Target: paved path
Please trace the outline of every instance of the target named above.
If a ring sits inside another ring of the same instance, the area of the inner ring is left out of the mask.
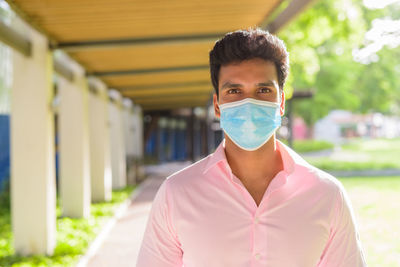
[[[159,187],[165,178],[174,172],[187,166],[189,162],[182,163],[173,163],[147,167],[146,172],[151,175],[132,193],[131,199],[124,203],[116,213],[116,216],[105,226],[100,234],[91,245],[87,253],[82,258],[77,266],[82,267],[86,266],[91,267],[135,267],[137,257],[150,210],[152,201]]]
[[[176,171],[188,166],[189,162],[173,163],[146,167],[146,172],[149,176],[133,193],[130,199],[121,205],[114,218],[105,226],[100,234],[91,245],[87,253],[82,258],[76,267],[135,267],[137,257],[153,199],[159,187],[166,177]],[[345,176],[344,173],[335,173],[338,177]],[[358,172],[351,175],[359,175],[362,174]]]

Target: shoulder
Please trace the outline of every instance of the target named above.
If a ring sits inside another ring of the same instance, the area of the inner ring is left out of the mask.
[[[193,184],[194,183],[199,182],[199,181],[204,175],[203,173],[206,167],[208,161],[212,154],[210,154],[204,158],[178,171],[170,175],[166,178],[166,182],[170,185],[167,187],[180,187]]]
[[[303,182],[308,182],[312,184],[319,185],[326,188],[327,190],[336,192],[342,190],[343,186],[341,182],[337,178],[330,174],[314,166],[309,163],[300,155],[289,147],[280,142],[279,143],[281,148],[283,152],[283,158],[290,162],[287,163],[293,166],[293,171],[296,176]]]
[[[341,181],[336,177],[327,172],[320,169],[308,163],[304,164],[298,165],[297,164],[296,169],[297,174],[300,174],[301,179],[303,182],[307,182],[314,185],[319,191],[331,196],[336,199],[337,198],[344,194],[345,190],[343,185]]]
[[[287,154],[292,162],[294,166],[294,173],[300,183],[305,183],[309,185],[313,185],[323,191],[327,193],[331,193],[336,194],[344,190],[343,186],[340,180],[335,177],[327,172],[320,169],[314,166],[309,163],[295,151],[285,146],[285,149]]]

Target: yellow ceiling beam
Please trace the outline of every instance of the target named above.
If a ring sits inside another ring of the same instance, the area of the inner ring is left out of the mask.
[[[168,45],[136,46],[128,46],[111,49],[101,49],[87,50],[76,52],[70,52],[71,55],[80,62],[84,62],[89,70],[96,70],[97,72],[130,69],[141,69],[152,68],[156,66],[161,68],[177,66],[204,65],[208,65],[208,52],[212,49],[214,42],[201,42],[199,43],[180,44]]]
[[[185,88],[198,86],[202,87],[211,85],[211,83],[208,79],[206,80],[187,82],[165,83],[146,84],[146,85],[140,84],[142,85],[136,85],[128,86],[120,88],[114,88],[121,91],[130,91],[143,90],[164,89],[168,90],[170,89],[181,88]]]
[[[265,15],[270,13],[281,0],[247,0],[245,5],[242,0],[221,0],[217,1],[205,0],[200,5],[195,1],[172,0],[167,3],[160,1],[123,0],[99,1],[94,5],[92,1],[78,1],[62,0],[54,1],[32,0],[8,0],[16,5],[59,42],[72,42],[96,40],[106,40],[130,38],[139,38],[159,36],[171,36],[190,34],[201,34],[213,32],[222,33],[241,28],[245,28],[256,25],[264,19]]]
[[[205,107],[207,103],[207,101],[198,101],[200,102],[181,103],[172,103],[153,105],[142,105],[143,110],[147,111],[154,110],[170,110],[182,108],[199,107]]]
[[[170,83],[186,82],[190,82],[202,80],[210,80],[210,73],[208,69],[204,69],[202,70],[197,70],[182,72],[167,73],[163,73],[149,74],[151,73],[136,75],[124,75],[105,77],[100,78],[111,87],[120,88],[137,85],[150,85]]]
[[[205,96],[199,95],[201,96],[177,96],[172,99],[163,97],[164,98],[156,98],[140,99],[136,99],[138,100],[133,99],[134,102],[141,105],[152,104],[172,103],[183,103],[187,102],[188,103],[192,102],[205,101],[209,100],[212,96],[204,95]]]
[[[197,93],[201,94],[203,93],[207,93],[211,94],[214,90],[209,86],[205,86],[201,87],[197,86],[196,87],[176,88],[165,90],[167,89],[158,89],[146,90],[124,91],[120,91],[124,96],[129,97],[140,97],[145,96],[164,95],[177,95],[189,93]]]
[[[208,96],[210,99],[212,95],[211,92],[207,91],[200,92],[198,91],[193,91],[191,92],[186,92],[178,94],[163,94],[135,96],[136,97],[128,96],[123,95],[125,96],[123,97],[128,97],[132,99],[134,100],[132,101],[137,101],[151,99],[159,99],[161,98],[166,100],[169,99],[175,99],[178,97],[192,96],[193,97],[204,97]]]

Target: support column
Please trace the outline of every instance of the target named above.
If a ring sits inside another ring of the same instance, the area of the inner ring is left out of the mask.
[[[126,156],[128,158],[133,156],[134,154],[134,132],[133,127],[134,129],[133,108],[133,104],[131,100],[129,99],[124,99],[123,102],[123,107],[122,114],[123,112],[124,130],[124,137],[126,149],[125,148]]]
[[[92,202],[110,201],[112,196],[112,181],[111,166],[110,143],[109,105],[108,89],[102,82],[94,78],[89,78],[89,83],[93,89],[93,92],[89,94],[89,121],[90,129],[89,133],[90,137],[91,186],[91,198]]]
[[[178,155],[180,161],[186,160],[187,143],[186,140],[187,122],[182,118],[181,117],[178,123],[179,131],[179,144],[180,142],[179,149],[179,157]]]
[[[133,104],[131,100],[126,97],[123,101],[123,112],[124,132],[125,148],[126,156],[125,154],[127,165],[127,184],[134,185],[136,181],[136,174],[134,160],[134,145],[135,147],[134,140],[134,121],[133,108]]]
[[[140,160],[143,158],[144,144],[143,121],[143,117],[142,110],[140,106],[135,105],[133,109],[134,111],[133,115],[134,117],[134,154],[136,158]]]
[[[200,119],[202,118],[198,118],[195,113],[194,115],[193,128],[193,161],[198,161],[201,156],[201,151],[202,141],[201,136]]]
[[[216,147],[215,144],[215,126],[218,125],[220,125],[215,122],[214,108],[211,105],[207,107],[207,115],[206,119],[207,135],[207,141],[208,147],[207,154],[213,153]]]
[[[192,108],[191,111],[190,115],[188,119],[187,136],[187,159],[193,162],[195,161],[194,139],[194,133],[195,129],[194,125],[195,123],[195,119],[194,108]]]
[[[53,90],[52,78],[53,72],[52,54],[48,49],[48,40],[43,36],[24,23],[26,36],[30,39],[32,46],[31,57],[26,57],[14,50],[13,55],[13,84],[11,94],[11,118],[10,122],[11,146],[11,218],[15,252],[22,255],[37,254],[43,254],[52,255],[55,247],[56,219],[55,149],[54,120],[54,114],[52,110]]]
[[[170,117],[172,118],[169,118],[168,129],[168,143],[170,148],[168,156],[168,160],[171,161],[175,161],[176,159],[176,128],[177,122],[175,118],[174,117]]]
[[[144,127],[143,117],[143,113],[141,107],[137,105],[133,105],[133,115],[134,121],[133,119],[134,141],[134,154],[135,170],[136,182],[142,181],[145,177],[145,172],[143,164],[144,144],[144,131],[143,127]]]
[[[110,132],[111,158],[112,180],[112,189],[120,189],[125,187],[127,183],[126,169],[125,146],[124,131],[122,109],[122,98],[120,94],[114,90],[109,91],[109,96],[113,99],[110,103],[109,107],[110,125],[111,127]]]
[[[164,163],[166,160],[166,152],[165,154],[166,149],[164,139],[166,129],[167,125],[167,118],[165,117],[161,117],[158,122],[157,141],[158,146],[157,147],[157,154],[159,162],[160,163]]]
[[[74,73],[74,80],[70,81],[61,76],[58,76],[58,82],[60,101],[60,105],[58,117],[59,140],[60,176],[59,190],[61,198],[62,210],[63,216],[78,218],[90,216],[91,193],[90,182],[89,120],[88,107],[88,86],[84,71],[80,66],[63,56],[58,59],[70,67]]]
[[[201,156],[204,157],[208,155],[208,134],[207,127],[208,127],[206,118],[203,118],[201,121],[201,131],[202,141]]]

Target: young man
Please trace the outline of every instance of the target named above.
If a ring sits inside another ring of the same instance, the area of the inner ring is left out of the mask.
[[[210,54],[211,79],[215,89],[214,108],[225,134],[225,139],[213,154],[170,176],[162,184],[155,197],[137,262],[137,267],[293,267],[360,267],[366,265],[351,204],[342,184],[335,178],[305,162],[300,156],[275,138],[275,132],[284,113],[285,96],[283,90],[289,67],[288,56],[284,43],[275,36],[259,29],[229,33],[216,43]]]

